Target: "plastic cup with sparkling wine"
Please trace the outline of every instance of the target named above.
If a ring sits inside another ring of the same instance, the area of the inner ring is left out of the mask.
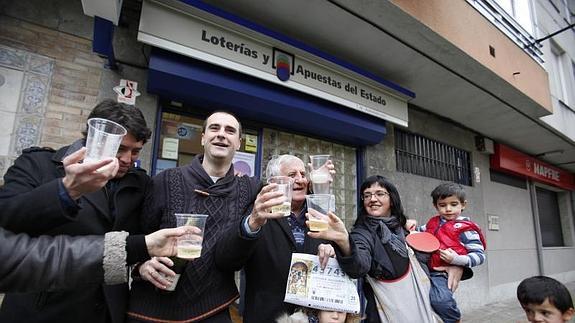
[[[310,179],[312,183],[313,191],[316,194],[330,194],[330,182],[331,176],[328,169],[326,165],[331,155],[310,155],[311,166],[312,170],[310,174]]]
[[[324,231],[328,229],[328,216],[327,214],[329,211],[334,212],[335,210],[334,200],[331,194],[312,194],[310,195],[306,195],[306,199],[307,207],[309,215],[308,222],[309,229],[312,231]]]
[[[201,256],[203,238],[205,226],[208,215],[202,214],[192,214],[176,213],[177,226],[195,226],[202,231],[198,234],[186,234],[178,238],[177,243],[177,258],[188,259],[188,260],[198,258]]]
[[[267,179],[268,184],[277,184],[277,191],[282,192],[283,196],[283,200],[282,204],[271,207],[271,213],[283,213],[284,216],[289,216],[291,212],[292,189],[293,185],[293,179],[289,177],[285,176],[274,176]]]
[[[112,158],[116,157],[117,152],[123,138],[127,132],[124,127],[117,123],[106,119],[96,118],[92,118],[87,121],[88,129],[86,140],[86,147],[87,149],[84,161],[96,162],[108,158]]]

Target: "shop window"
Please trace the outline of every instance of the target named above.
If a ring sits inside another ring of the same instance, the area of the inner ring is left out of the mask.
[[[201,144],[201,136],[204,119],[195,118],[190,116],[174,113],[164,112],[162,115],[160,137],[156,159],[155,175],[165,169],[189,164],[195,155],[203,153],[203,148]],[[243,128],[242,131],[242,143],[240,149],[234,157],[234,164],[235,170],[251,176],[255,175],[256,155],[256,146],[258,132],[256,130]]]
[[[536,190],[540,229],[542,238],[542,247],[552,247],[563,246],[565,245],[564,241],[559,204],[558,193],[538,187],[537,186]]]
[[[352,226],[356,218],[357,206],[357,194],[356,149],[351,147],[317,139],[269,129],[264,129],[263,134],[263,147],[262,174],[265,174],[265,170],[268,162],[273,156],[284,154],[291,154],[296,156],[303,160],[305,164],[309,163],[309,155],[320,154],[330,154],[337,173],[332,184],[332,192],[336,198],[336,213],[344,222],[349,229]]]
[[[454,147],[425,137],[404,131],[399,129],[395,129],[395,148],[397,171],[424,176],[471,186],[471,178],[470,153]]]

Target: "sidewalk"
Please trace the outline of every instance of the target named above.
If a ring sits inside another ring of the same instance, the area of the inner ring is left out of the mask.
[[[491,303],[468,312],[464,312],[462,315],[462,322],[467,323],[523,323],[528,322],[526,318],[525,314],[515,297],[511,299],[503,302]],[[575,282],[571,282],[566,284],[573,298],[575,294]],[[575,320],[571,320],[571,322],[575,322]]]
[[[462,315],[462,322],[467,323],[528,323],[524,312],[515,298],[502,302],[492,303],[475,309],[471,311],[465,312]],[[237,309],[233,305],[231,310],[233,322],[241,322],[241,318],[237,314]],[[575,296],[575,282],[571,282],[566,284],[572,296]],[[4,295],[0,294],[0,305],[3,297]],[[575,323],[575,319],[570,322]]]

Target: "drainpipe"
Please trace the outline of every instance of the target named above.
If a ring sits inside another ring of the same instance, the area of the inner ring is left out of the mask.
[[[94,52],[108,59],[108,64],[107,62],[106,67],[112,70],[117,70],[118,68],[115,58],[113,46],[114,25],[112,21],[102,18],[98,16],[94,16],[94,24],[92,48]]]
[[[534,230],[535,234],[536,245],[538,266],[539,271],[539,275],[545,275],[544,265],[543,258],[542,239],[540,227],[538,207],[537,199],[536,188],[533,182],[530,179],[528,182],[528,187],[533,217]]]

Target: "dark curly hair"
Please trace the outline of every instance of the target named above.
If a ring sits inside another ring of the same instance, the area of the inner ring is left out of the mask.
[[[96,105],[88,117],[88,119],[93,118],[100,118],[113,121],[125,127],[127,131],[135,137],[137,141],[141,141],[145,143],[151,138],[151,131],[148,127],[142,112],[134,106],[128,105],[123,103],[119,103],[111,99],[105,99]],[[82,133],[85,139],[87,135],[87,127]]]

